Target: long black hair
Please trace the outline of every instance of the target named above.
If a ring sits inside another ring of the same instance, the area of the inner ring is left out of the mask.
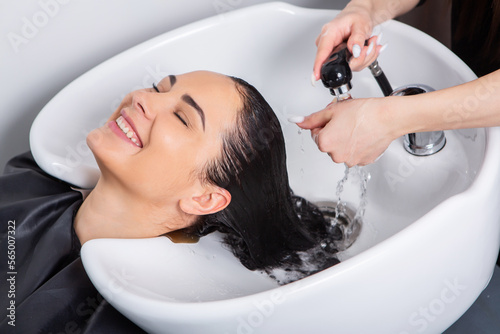
[[[322,240],[327,232],[326,222],[321,213],[315,206],[303,199],[293,195],[289,185],[286,163],[285,144],[280,123],[272,109],[256,88],[239,78],[231,77],[241,97],[242,107],[238,114],[236,124],[232,129],[223,134],[221,155],[205,166],[201,176],[202,180],[226,189],[231,195],[231,203],[222,211],[205,216],[200,216],[199,220],[193,227],[200,236],[216,230],[225,233],[225,241],[244,266],[252,270],[292,266],[302,263],[298,253],[312,248]],[[337,259],[333,256],[325,261],[325,267],[338,263]],[[331,254],[336,251],[330,248]]]

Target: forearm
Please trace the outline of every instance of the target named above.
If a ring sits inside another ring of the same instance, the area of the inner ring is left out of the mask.
[[[362,9],[367,11],[371,16],[373,24],[374,25],[380,24],[384,22],[404,14],[408,12],[412,9],[418,4],[419,0],[352,0],[346,5],[346,9],[350,9],[357,10]]]
[[[399,135],[415,132],[496,126],[500,126],[500,69],[476,80],[456,86],[421,95],[387,98],[393,100],[389,111],[390,117],[396,120],[394,124]]]

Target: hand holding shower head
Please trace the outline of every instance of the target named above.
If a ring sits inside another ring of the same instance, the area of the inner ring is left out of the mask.
[[[348,93],[352,88],[351,79],[352,81],[352,72],[349,65],[349,61],[352,55],[347,48],[347,43],[342,43],[335,48],[322,66],[321,71],[321,79],[325,87],[329,89],[332,95],[339,96]],[[373,75],[383,92],[385,96],[389,96],[392,92],[392,88],[385,75],[379,65],[376,59],[369,67]]]

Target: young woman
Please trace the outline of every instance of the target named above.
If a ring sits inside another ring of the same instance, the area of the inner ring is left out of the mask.
[[[12,268],[5,268],[6,261],[1,262],[2,272],[15,272],[15,297],[2,304],[5,310],[14,300],[17,332],[30,332],[36,330],[60,332],[69,322],[77,324],[73,327],[81,330],[90,316],[92,324],[109,321],[101,317],[108,307],[88,306],[87,298],[99,298],[80,265],[79,251],[82,244],[94,238],[136,238],[155,237],[179,230],[200,236],[216,229],[226,234],[225,240],[246,268],[268,270],[278,267],[293,268],[302,276],[313,272],[302,269],[299,253],[328,240],[329,247],[317,249],[317,271],[337,263],[332,242],[341,238],[340,229],[328,227],[320,211],[304,200],[292,195],[288,182],[284,141],[278,120],[270,107],[256,89],[243,80],[211,72],[199,71],[165,78],[153,87],[129,93],[104,126],[90,133],[87,140],[101,171],[101,176],[96,186],[85,199],[69,185],[50,177],[37,167],[29,153],[10,161],[0,181],[0,205],[2,252],[6,254],[9,235],[15,236],[15,261]],[[0,329],[10,329],[8,317],[1,320]]]

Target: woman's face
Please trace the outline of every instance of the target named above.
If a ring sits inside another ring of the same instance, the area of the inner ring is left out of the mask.
[[[219,156],[221,149],[221,133],[235,125],[236,114],[240,107],[241,101],[234,82],[226,76],[210,72],[201,71],[163,78],[155,87],[135,91],[128,94],[117,109],[111,116],[106,125],[90,133],[87,141],[100,167],[103,179],[118,189],[123,190],[139,204],[150,208],[178,206],[179,200],[203,192],[203,186],[198,177],[205,164]]]

